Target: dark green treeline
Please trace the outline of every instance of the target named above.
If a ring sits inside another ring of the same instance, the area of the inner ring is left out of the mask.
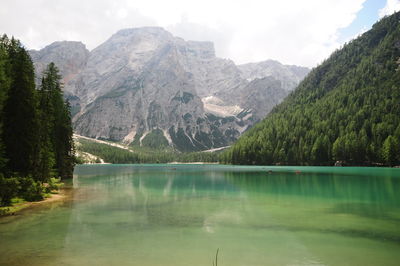
[[[72,128],[69,103],[64,102],[60,83],[61,77],[55,65],[51,63],[44,72],[40,87],[36,89],[34,78],[34,66],[28,53],[18,40],[10,39],[5,35],[0,40],[0,181],[0,205],[8,205],[12,197],[19,196],[29,200],[41,199],[43,184],[49,182],[52,177],[68,178],[72,177],[74,165],[74,153],[72,137]]]
[[[221,156],[223,162],[237,164],[277,164],[300,165],[331,165],[336,161],[342,161],[351,165],[367,165],[380,164],[392,166],[400,163],[400,25],[400,13],[396,13],[390,17],[386,17],[374,25],[372,29],[335,52],[329,58],[311,72],[297,88],[261,122],[239,139],[235,145]]]
[[[184,163],[189,162],[218,162],[219,152],[202,152],[180,153],[168,147],[164,149],[154,149],[146,147],[134,146],[131,150],[127,150],[83,139],[78,139],[76,147],[78,153],[79,151],[86,152],[98,156],[103,159],[106,163],[121,164],[151,163],[159,163],[180,162]],[[81,158],[78,156],[76,161],[80,162]]]

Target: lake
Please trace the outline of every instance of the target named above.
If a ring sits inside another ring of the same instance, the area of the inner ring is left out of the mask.
[[[167,265],[181,266],[196,265],[212,265],[218,248],[218,266],[256,265],[400,265],[400,169],[344,167],[278,167],[256,166],[190,165],[81,165],[76,168],[74,178],[70,185],[74,187],[70,199],[25,211],[18,215],[0,219],[0,265]]]

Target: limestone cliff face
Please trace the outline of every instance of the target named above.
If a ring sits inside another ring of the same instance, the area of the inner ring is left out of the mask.
[[[286,90],[293,90],[305,76],[309,73],[310,69],[303,67],[292,65],[284,65],[277,61],[273,60],[267,60],[263,62],[243,64],[238,66],[241,72],[241,77],[249,81],[257,79],[261,79],[265,77],[272,77],[277,80],[281,81],[281,87]]]
[[[90,54],[83,43],[79,42],[65,41],[55,42],[47,46],[39,51],[30,50],[30,55],[34,64],[36,73],[38,74],[37,77],[39,77],[49,63],[54,62],[59,69],[63,76],[63,81],[66,89],[69,93],[68,88],[74,87],[73,83],[75,82],[76,77],[86,66],[87,61]]]
[[[79,42],[63,42],[55,43],[39,51],[31,51],[31,55],[36,67],[38,77],[46,64],[53,62],[59,67],[64,78],[65,91],[69,99],[73,102],[74,126],[76,133],[90,137],[119,141],[140,143],[152,130],[161,130],[170,144],[183,151],[210,149],[228,145],[235,140],[258,119],[265,114],[287,94],[282,91],[282,81],[272,78],[265,80],[249,82],[244,76],[244,70],[239,69],[231,60],[216,58],[213,43],[203,42],[185,41],[160,28],[153,27],[120,30],[105,42],[90,52]],[[274,87],[280,92],[275,94]]]
[[[214,45],[210,42],[196,42],[192,41],[184,42],[180,42],[179,54],[180,62],[185,70],[186,71],[193,74],[195,85],[195,90],[201,98],[205,97],[218,94],[218,93],[245,86],[247,82],[241,78],[241,73],[233,61],[226,59],[222,59],[215,56]]]
[[[259,79],[257,78],[251,81],[241,92],[241,98],[240,105],[247,109],[251,111],[252,114],[255,121],[259,121],[263,119],[272,109],[275,105],[279,103],[289,94],[288,90],[283,88],[283,82],[271,76],[269,76]]]

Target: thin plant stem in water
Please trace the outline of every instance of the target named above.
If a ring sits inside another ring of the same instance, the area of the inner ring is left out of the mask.
[[[218,266],[218,258],[219,248],[217,248],[215,259],[215,265],[213,260],[213,266]]]

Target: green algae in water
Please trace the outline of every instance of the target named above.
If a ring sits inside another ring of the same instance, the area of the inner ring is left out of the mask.
[[[26,212],[17,216],[0,219],[0,265],[198,265],[212,265],[216,251],[219,247],[218,265],[398,265],[400,258],[400,169],[371,168],[295,167],[260,167],[205,165],[92,165],[77,167],[73,183],[75,188],[71,201],[48,208]]]

